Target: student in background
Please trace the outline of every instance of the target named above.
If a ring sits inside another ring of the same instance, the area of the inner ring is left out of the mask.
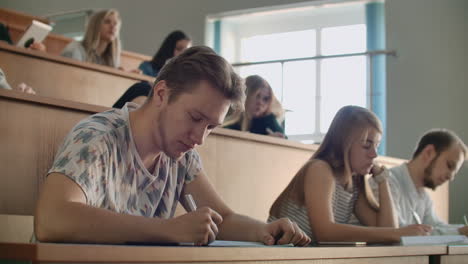
[[[121,109],[115,109],[88,117],[77,124],[66,138],[58,153],[46,179],[36,207],[35,224],[35,236],[42,241],[107,243],[142,242],[191,242],[201,245],[208,244],[216,238],[224,240],[238,240],[262,242],[268,245],[292,243],[296,245],[306,245],[311,241],[295,224],[285,218],[268,224],[236,213],[225,204],[210,182],[203,169],[200,156],[194,147],[202,144],[210,132],[222,122],[230,106],[240,106],[243,98],[243,84],[228,62],[207,47],[193,47],[168,62],[162,69],[144,105],[138,108],[135,104],[128,103]],[[189,210],[189,204],[182,198],[191,193],[198,208],[194,211]],[[189,213],[174,218],[175,211],[179,200]]]
[[[110,9],[97,12],[91,16],[88,22],[83,40],[79,42],[74,41],[68,44],[62,52],[62,56],[67,57],[86,62],[89,62],[112,67],[117,68],[120,66],[121,47],[119,34],[121,25],[121,20],[118,11],[114,9]]]
[[[159,49],[153,57],[151,61],[145,61],[140,64],[139,68],[143,74],[148,75],[153,77],[157,77],[158,73],[168,60],[178,55],[191,46],[191,38],[186,34],[179,30],[177,30],[170,33],[165,39]]]
[[[450,180],[453,180],[466,158],[467,148],[463,141],[452,131],[444,129],[436,129],[426,132],[420,139],[411,160],[399,166],[390,169],[390,185],[400,226],[405,226],[419,222],[430,225],[434,228],[433,235],[450,235],[459,234],[468,235],[468,227],[459,225],[449,225],[438,218],[435,212],[433,203],[426,191],[425,187],[434,190],[439,186]]]
[[[271,87],[267,81],[258,75],[250,75],[245,80],[247,97],[245,103],[245,111],[240,113],[234,113],[232,117],[224,124],[225,128],[233,129],[243,131],[248,131],[252,133],[267,135],[284,138],[284,131],[281,125],[279,124],[278,119],[283,119],[284,111],[281,105],[274,95]]]
[[[179,55],[191,45],[191,40],[183,31],[174,31],[166,37],[161,47],[151,61],[145,61],[140,64],[139,69],[142,73],[156,78],[160,70],[169,59]],[[126,92],[121,96],[113,106],[115,108],[122,108],[126,102],[133,102],[142,105],[146,99],[152,86],[152,84],[146,81],[142,81],[135,84],[128,88]],[[158,63],[163,62],[165,63]]]
[[[399,242],[401,236],[427,235],[431,230],[431,226],[421,225],[412,225],[398,229],[398,224],[394,217],[391,196],[387,179],[388,170],[376,164],[374,160],[377,156],[377,147],[381,138],[382,130],[380,122],[374,114],[365,108],[354,106],[345,106],[338,111],[320,147],[299,171],[271,207],[269,221],[284,217],[288,217],[295,222],[315,241],[333,242],[344,241],[385,242]],[[364,176],[369,173],[379,183],[380,197],[380,208],[376,210],[371,207],[365,196],[363,184]],[[353,212],[364,226],[347,224]]]

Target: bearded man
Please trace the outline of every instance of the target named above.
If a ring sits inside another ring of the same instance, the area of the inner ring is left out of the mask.
[[[466,158],[467,148],[463,142],[454,132],[444,129],[434,129],[425,133],[419,141],[411,161],[390,169],[390,185],[395,209],[397,213],[400,226],[405,226],[413,224],[424,224],[431,225],[433,229],[432,235],[452,235],[459,234],[468,235],[468,226],[456,225],[450,225],[437,218],[432,201],[424,188],[429,188],[434,190],[439,186],[450,180],[453,180]]]

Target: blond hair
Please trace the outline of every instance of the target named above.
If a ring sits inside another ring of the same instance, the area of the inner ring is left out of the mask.
[[[349,162],[350,158],[349,155],[352,144],[357,140],[361,140],[366,139],[369,129],[375,129],[382,134],[382,127],[380,121],[374,113],[367,109],[362,107],[352,105],[343,107],[338,111],[333,120],[328,131],[318,149],[300,170],[296,174],[284,191],[280,195],[273,204],[270,210],[270,215],[277,216],[283,201],[288,198],[292,198],[298,205],[303,205],[305,200],[304,185],[304,181],[307,170],[316,160],[321,160],[327,163],[331,168],[336,180],[343,184],[348,188],[352,186],[352,174]]]
[[[277,98],[276,98],[270,85],[265,79],[258,75],[252,75],[245,78],[246,91],[246,95],[245,106],[252,100],[261,89],[266,88],[268,89],[271,96],[268,107],[264,114],[264,115],[273,114],[276,118],[280,124],[284,119],[284,110],[281,105]],[[249,131],[251,123],[251,118],[246,111],[242,112],[237,111],[231,114],[231,115],[223,125],[224,126],[228,126],[233,124],[240,123],[241,131]]]
[[[121,21],[119,12],[115,9],[109,9],[105,10],[99,11],[93,14],[88,21],[84,38],[82,41],[82,44],[86,52],[86,61],[93,63],[98,63],[102,61],[104,64],[116,68],[120,66],[120,60],[121,46],[119,33]],[[97,50],[99,46],[100,42],[101,27],[105,19],[109,16],[115,14],[117,18],[119,23],[117,33],[117,37],[111,42],[108,45],[102,54],[98,56]]]

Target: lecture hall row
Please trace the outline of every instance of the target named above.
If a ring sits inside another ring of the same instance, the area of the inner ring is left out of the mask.
[[[0,258],[42,261],[70,261],[77,262],[87,260],[115,262],[136,261],[175,262],[240,261],[281,261],[285,263],[294,260],[314,260],[318,262],[347,259],[351,263],[372,263],[377,256],[380,263],[428,263],[430,258],[446,263],[445,255],[458,258],[467,252],[440,246],[404,248],[400,247],[356,248],[345,249],[313,248],[300,251],[296,249],[242,249],[238,251],[226,249],[179,249],[165,249],[121,247],[106,246],[95,252],[92,246],[79,247],[49,244],[36,245],[26,244],[32,232],[32,217],[37,196],[58,147],[67,133],[78,121],[91,114],[107,110],[130,85],[140,80],[153,81],[149,77],[76,61],[58,56],[60,41],[67,42],[65,37],[50,35],[46,41],[51,53],[42,53],[0,44],[1,65],[13,85],[23,81],[33,84],[39,95],[30,95],[17,92],[0,90],[0,115],[3,126],[1,138],[0,163],[3,170],[0,191],[0,211],[2,215],[0,235]],[[267,219],[269,206],[291,179],[283,176],[292,175],[316,151],[316,146],[219,128],[212,133],[203,146],[198,147],[207,173],[223,198],[235,211],[260,219]],[[432,194],[438,213],[446,221],[448,217],[448,188],[443,188]],[[148,57],[124,51],[122,61],[128,53],[128,66],[132,67]],[[399,164],[403,160],[380,156],[379,161],[390,167]],[[20,33],[29,22],[26,18],[22,28],[9,20],[10,28],[17,28]],[[15,20],[28,15],[14,14],[4,17]],[[50,73],[54,73],[54,81],[50,82]],[[241,195],[235,190],[243,190]],[[267,187],[264,182],[271,183]]]

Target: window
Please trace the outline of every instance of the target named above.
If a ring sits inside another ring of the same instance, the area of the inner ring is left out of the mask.
[[[285,131],[290,139],[306,142],[321,142],[337,110],[343,106],[350,104],[369,107],[370,98],[367,85],[368,80],[367,57],[361,53],[366,52],[366,40],[365,9],[364,3],[351,3],[320,6],[285,8],[277,10],[244,12],[240,15],[223,15],[209,19],[221,25],[219,35],[220,53],[231,62],[242,77],[257,74],[265,78],[273,88],[275,95],[286,110],[285,123]],[[262,62],[258,64],[236,66],[237,62],[245,63]]]

